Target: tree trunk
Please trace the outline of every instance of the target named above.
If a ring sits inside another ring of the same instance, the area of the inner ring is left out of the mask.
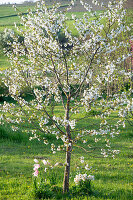
[[[63,193],[68,192],[69,190],[69,183],[70,167],[71,155],[72,147],[71,134],[70,130],[70,126],[68,123],[66,126],[67,145],[66,150],[66,165],[64,170],[64,174],[63,187]],[[69,120],[69,107],[70,99],[68,96],[67,100],[66,109],[65,119],[68,120]]]
[[[64,172],[63,188],[63,193],[65,193],[69,191],[69,181],[70,171],[70,167],[71,153],[72,147],[70,146],[67,147],[66,156],[66,164]]]

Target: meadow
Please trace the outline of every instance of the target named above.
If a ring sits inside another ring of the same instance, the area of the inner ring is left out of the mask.
[[[133,131],[128,123],[126,128],[121,128],[121,134],[112,139],[112,148],[120,150],[120,154],[116,155],[116,159],[110,158],[103,158],[100,153],[100,149],[103,145],[99,143],[95,148],[94,143],[94,139],[93,137],[89,139],[89,143],[92,147],[88,149],[92,151],[91,153],[86,152],[81,149],[75,147],[72,156],[71,172],[70,187],[74,184],[74,178],[76,166],[80,166],[79,158],[84,155],[85,159],[85,163],[92,167],[90,173],[96,177],[92,184],[92,193],[90,197],[74,198],[75,199],[79,199],[102,200],[106,199],[111,200],[131,200],[133,195],[132,190],[133,185],[132,180],[133,165],[132,142]],[[0,181],[0,200],[17,199],[17,200],[24,199],[26,200],[31,199],[35,199],[32,193],[33,183],[33,169],[34,159],[42,160],[44,159],[48,160],[53,163],[59,162],[64,163],[64,154],[58,153],[52,154],[50,150],[50,146],[45,146],[43,143],[36,140],[30,141],[28,139],[28,134],[20,132],[12,132],[12,131],[8,124],[7,126],[1,126],[0,129]],[[59,186],[62,186],[62,182],[61,177],[63,172],[62,168],[56,169],[58,173],[57,176],[57,181]],[[89,123],[95,119],[91,118]]]
[[[85,163],[92,167],[90,174],[94,175],[95,179],[92,183],[92,194],[88,197],[69,197],[70,199],[93,200],[132,200],[133,196],[133,184],[132,180],[133,168],[133,148],[132,144],[133,132],[133,128],[127,123],[125,128],[121,127],[121,133],[111,140],[113,150],[114,149],[119,149],[120,153],[116,155],[115,159],[109,157],[105,158],[100,154],[100,150],[102,147],[102,143],[98,143],[95,147],[94,137],[88,137],[89,146],[87,150],[91,152],[87,152],[82,149],[75,147],[72,156],[70,187],[74,186],[74,179],[76,167],[80,165],[80,157],[84,155]],[[37,140],[29,141],[30,134],[24,132],[22,127],[19,131],[13,132],[9,124],[5,125],[0,125],[0,199],[3,200],[36,200],[32,192],[33,186],[33,171],[34,159],[38,159],[40,161],[44,159],[48,160],[54,164],[57,162],[63,163],[65,158],[64,154],[59,153],[52,154],[50,149],[50,145],[47,146]],[[0,6],[0,33],[7,27],[15,30],[14,27],[14,22],[20,25],[19,17],[17,16],[8,17],[8,16],[17,14],[16,13],[13,8],[5,6]],[[0,48],[0,70],[4,70],[9,67],[10,64],[7,58],[4,54]],[[57,181],[59,186],[62,186],[63,168],[64,167],[56,168],[57,174]],[[82,120],[80,125],[81,129],[84,125],[90,127],[95,120],[95,118],[91,115],[88,121]],[[73,28],[71,17],[71,12],[68,15],[68,24],[74,35],[78,34]],[[132,10],[128,10],[128,23],[132,22]],[[20,9],[23,13],[27,11],[28,6],[21,6]],[[83,12],[77,12],[76,14],[79,18],[83,16]],[[58,113],[59,109],[63,114],[62,107],[58,107],[56,112]],[[3,103],[3,97],[0,103]],[[55,139],[52,137],[51,141]],[[57,142],[60,144],[60,141]]]

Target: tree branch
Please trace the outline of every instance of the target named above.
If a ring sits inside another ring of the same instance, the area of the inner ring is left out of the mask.
[[[89,65],[84,77],[81,83],[78,88],[71,96],[72,98],[75,94],[76,95],[75,98],[77,97],[80,90],[86,78],[90,68],[93,62],[94,58],[97,53],[98,49],[99,51],[100,46],[99,44],[99,46],[96,50],[92,57]]]

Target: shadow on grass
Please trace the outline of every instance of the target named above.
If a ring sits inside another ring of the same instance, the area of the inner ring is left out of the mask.
[[[22,133],[19,131],[13,132],[10,126],[0,126],[0,139],[5,139],[11,141],[17,142],[20,143],[24,142],[26,143],[29,139],[29,135],[26,133]]]

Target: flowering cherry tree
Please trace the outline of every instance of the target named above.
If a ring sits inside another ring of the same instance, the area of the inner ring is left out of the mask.
[[[15,104],[6,102],[1,106],[2,114],[2,124],[5,120],[9,123],[12,123],[12,129],[15,131],[22,127],[27,131],[32,133],[30,140],[36,138],[43,141],[46,146],[49,142],[47,135],[55,135],[55,138],[62,140],[62,145],[56,147],[56,143],[51,144],[51,149],[54,153],[57,151],[65,150],[66,157],[64,171],[63,191],[66,192],[69,190],[69,181],[71,157],[72,150],[76,146],[84,149],[81,145],[77,145],[78,140],[88,144],[88,138],[92,136],[95,137],[95,142],[99,141],[99,135],[103,138],[106,144],[104,148],[100,149],[105,158],[110,154],[118,153],[118,150],[111,150],[110,145],[109,136],[114,137],[115,134],[119,134],[119,125],[125,126],[125,117],[128,111],[133,108],[130,96],[131,90],[125,91],[120,78],[124,77],[128,81],[132,75],[126,72],[122,66],[122,62],[129,56],[125,54],[125,49],[128,45],[128,41],[123,40],[124,36],[129,29],[124,22],[124,17],[126,12],[123,8],[123,1],[120,0],[115,3],[109,2],[106,6],[102,4],[100,5],[106,9],[99,14],[92,12],[92,8],[87,4],[82,1],[80,1],[87,11],[81,20],[72,15],[73,23],[78,32],[78,36],[73,36],[67,24],[68,19],[65,12],[58,11],[60,4],[55,5],[49,9],[43,0],[37,3],[36,12],[30,11],[27,16],[21,16],[22,25],[25,29],[17,29],[24,38],[23,42],[19,43],[17,38],[13,32],[10,33],[13,39],[12,50],[7,52],[9,58],[11,63],[11,68],[7,69],[4,76],[3,81],[9,89],[9,95],[15,100]],[[89,120],[92,114],[91,110],[96,112],[92,116],[96,118],[97,122],[86,127],[80,127],[80,120]],[[27,101],[22,92],[27,88],[33,99]],[[110,118],[115,110],[119,117],[112,122]],[[64,109],[64,113],[57,112],[57,105]],[[110,84],[114,84],[111,94],[108,90]],[[64,40],[61,42],[59,33],[63,34]],[[73,6],[73,0],[67,10]],[[106,98],[103,91],[107,91]],[[94,4],[100,4],[96,1],[93,1]],[[121,51],[121,55],[117,53]]]

